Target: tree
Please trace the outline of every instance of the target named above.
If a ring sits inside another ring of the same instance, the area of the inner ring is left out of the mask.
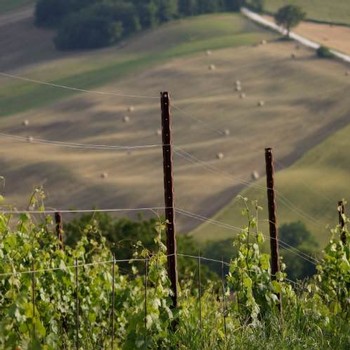
[[[301,7],[294,5],[286,5],[278,10],[274,17],[276,24],[281,26],[285,28],[287,32],[287,36],[289,37],[291,28],[295,27],[305,18],[306,14],[301,8]]]
[[[314,255],[318,245],[311,233],[307,229],[304,223],[298,221],[282,225],[279,230],[281,239],[281,254],[286,265],[286,271],[289,278],[293,280],[303,279],[313,275],[316,273],[316,267],[310,256]]]
[[[253,10],[259,13],[260,13],[264,10],[264,6],[265,0],[248,0],[247,2],[246,0],[246,5]]]
[[[122,23],[114,21],[107,17],[97,15],[88,11],[80,11],[80,12],[72,14],[65,18],[60,26],[54,41],[56,48],[61,50],[86,49],[98,48],[107,46],[115,42],[122,37],[123,30]]]
[[[197,0],[180,0],[178,1],[179,13],[183,16],[192,16],[196,14],[197,14],[198,9]]]

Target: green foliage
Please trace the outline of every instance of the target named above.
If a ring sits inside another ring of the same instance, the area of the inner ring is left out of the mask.
[[[89,8],[79,13],[74,13],[66,17],[63,21],[54,40],[56,47],[61,50],[82,49],[89,49],[107,46],[117,41],[122,37],[123,29],[122,23],[118,21],[114,21],[113,7],[100,4],[94,12]]]
[[[57,27],[57,34],[55,40],[56,47],[61,50],[96,48],[111,45],[120,39],[140,30],[153,27],[160,23],[166,22],[181,16],[190,16],[198,14],[225,11],[238,11],[242,3],[241,0],[151,0],[144,1],[136,0],[126,0],[122,1],[114,0],[65,0],[38,0],[36,4],[35,17],[35,24],[40,27]]]
[[[251,319],[255,324],[262,315],[271,314],[275,314],[279,303],[279,295],[293,297],[292,289],[284,284],[283,280],[286,275],[282,272],[278,273],[275,280],[271,280],[270,259],[269,255],[261,252],[261,246],[264,241],[264,236],[259,230],[257,216],[253,216],[247,202],[247,198],[244,198],[245,207],[243,214],[248,218],[248,224],[241,232],[238,236],[235,242],[238,251],[237,257],[232,260],[228,280],[229,286],[235,293],[235,297],[237,301],[237,309],[240,312],[243,323]],[[256,202],[254,203],[256,214],[258,214],[259,207]]]
[[[329,48],[322,45],[316,50],[317,57],[318,56],[320,58],[330,59],[334,58],[334,56],[332,52],[331,52]]]
[[[259,13],[263,12],[265,3],[265,0],[246,0],[246,5],[254,11],[258,12]]]
[[[301,7],[294,5],[286,5],[278,10],[274,17],[275,19],[276,24],[277,24],[285,28],[287,32],[287,36],[290,36],[289,35],[291,28],[295,27],[306,17],[306,13],[303,11]]]
[[[220,287],[210,282],[204,290],[195,275],[181,284],[177,310],[171,308],[171,290],[166,268],[167,259],[165,246],[162,240],[165,223],[157,222],[153,231],[154,245],[152,251],[139,244],[130,262],[132,273],[124,274],[120,263],[113,265],[113,256],[102,233],[87,220],[80,237],[72,247],[67,246],[62,251],[53,231],[54,227],[51,217],[44,217],[41,223],[35,223],[28,213],[16,217],[0,214],[0,349],[76,349],[78,339],[80,349],[110,349],[114,339],[114,349],[244,349],[276,348],[287,349],[348,349],[350,345],[348,326],[350,306],[350,248],[348,231],[337,227],[333,232],[334,237],[326,248],[315,278],[294,288],[287,282],[283,271],[271,282],[269,255],[261,252],[263,236],[258,227],[258,217],[253,215],[248,201],[244,199],[244,214],[249,222],[236,239],[237,253],[231,262],[229,275]],[[31,208],[42,210],[43,192],[39,188],[30,199]],[[101,215],[101,226],[107,228],[111,223]],[[253,209],[257,214],[259,207],[253,202]],[[140,273],[141,267],[146,267],[147,274]],[[337,239],[344,232],[345,242]]]

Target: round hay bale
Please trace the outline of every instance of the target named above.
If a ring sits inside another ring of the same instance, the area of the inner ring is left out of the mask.
[[[161,136],[162,134],[162,130],[161,129],[157,129],[156,131],[156,135]]]
[[[260,177],[259,173],[257,171],[253,171],[251,175],[252,180],[258,180]]]
[[[134,106],[129,106],[127,109],[128,112],[134,112],[135,108]]]
[[[216,69],[216,66],[214,64],[210,64],[208,68],[208,69],[212,71]]]
[[[230,130],[229,129],[225,129],[223,133],[224,133],[225,136],[229,136],[230,134]]]
[[[241,81],[240,80],[236,80],[235,84],[237,85],[235,86],[241,86]]]
[[[246,98],[246,94],[244,93],[240,93],[239,97],[242,99],[245,99]]]
[[[240,86],[236,86],[235,90],[238,92],[242,91],[242,87]]]
[[[222,160],[224,158],[224,154],[220,152],[218,154],[217,152],[216,158],[220,160]]]
[[[123,122],[126,123],[130,121],[130,117],[128,116],[124,116],[123,118]]]
[[[101,178],[104,179],[108,178],[108,173],[106,172],[102,172],[100,175]]]
[[[28,126],[29,124],[29,119],[28,121],[27,119],[23,121],[22,124],[24,126]]]
[[[206,53],[207,56],[210,56],[212,54],[211,50],[207,50]]]
[[[258,102],[258,106],[261,107],[263,107],[265,105],[265,101],[261,100]]]
[[[261,41],[261,45],[266,45],[267,43],[268,42],[264,39],[262,40]]]
[[[31,136],[28,136],[27,138],[27,142],[32,143],[34,140],[35,139]]]

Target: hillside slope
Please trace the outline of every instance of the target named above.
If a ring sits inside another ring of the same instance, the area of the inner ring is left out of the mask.
[[[348,149],[350,145],[349,137],[350,127],[349,125],[328,138],[308,152],[299,160],[289,168],[276,173],[275,180],[277,203],[277,209],[278,225],[295,221],[303,221],[307,227],[317,238],[321,247],[330,239],[330,229],[338,223],[337,204],[339,200],[350,198],[350,191],[348,185],[348,175],[350,170]],[[243,191],[241,195],[252,200],[258,200],[263,209],[259,214],[259,224],[261,229],[268,234],[266,188],[266,181],[264,177]],[[236,227],[246,224],[246,219],[240,216],[240,208],[243,208],[243,203],[239,198],[235,198],[230,204],[216,215],[214,219]],[[206,224],[199,227],[192,233],[203,241],[214,238],[218,239],[230,237],[235,233],[231,230],[227,230]],[[282,162],[276,161],[277,170],[285,166]]]
[[[287,166],[325,138],[348,124],[350,107],[348,99],[349,78],[343,74],[347,68],[341,63],[317,60],[312,51],[296,47],[293,43],[281,42],[271,33],[257,27],[239,16],[223,14],[194,18],[170,23],[156,30],[136,36],[121,47],[62,55],[44,50],[37,50],[38,61],[17,62],[8,73],[32,79],[28,82],[1,76],[0,129],[2,133],[24,137],[17,139],[1,136],[1,174],[6,178],[5,195],[9,202],[21,208],[25,207],[27,198],[34,186],[43,185],[48,194],[47,205],[56,208],[117,208],[156,207],[163,205],[161,150],[158,132],[160,125],[159,92],[166,90],[171,92],[175,151],[175,194],[177,207],[208,216],[224,206],[250,179],[251,171],[263,172],[263,148],[270,145],[278,151],[278,158]],[[74,149],[72,143],[132,146],[128,150],[95,150],[84,147]],[[180,229],[184,230],[198,224],[179,215]],[[35,143],[39,139],[70,143],[64,147]],[[67,89],[68,85],[73,88],[98,90],[97,94]],[[242,96],[235,89],[237,80],[241,80]],[[132,147],[152,144],[151,148],[140,149]],[[266,45],[259,45],[262,39],[269,41]],[[53,86],[38,83],[38,81],[50,82]],[[41,33],[44,43],[47,33]],[[223,154],[223,159],[218,159],[219,152]],[[293,52],[297,59],[290,58]]]

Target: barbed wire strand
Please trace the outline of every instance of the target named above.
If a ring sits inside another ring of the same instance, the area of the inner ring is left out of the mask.
[[[72,143],[69,142],[55,141],[44,139],[34,138],[8,134],[0,132],[0,137],[3,137],[16,140],[22,142],[33,144],[40,144],[71,148],[78,149],[106,150],[129,150],[140,149],[159,148],[163,146],[162,144],[135,145],[132,146],[116,145],[90,144]]]
[[[57,212],[64,214],[73,214],[96,213],[109,213],[126,212],[145,211],[166,210],[167,207],[158,206],[160,207],[151,207],[129,208],[124,208],[102,209],[66,209],[32,210],[6,210],[0,209],[0,214],[18,215],[27,214],[31,215],[38,214],[54,214]]]
[[[33,79],[17,75],[7,73],[3,72],[0,72],[0,76],[2,76],[7,78],[19,80],[37,84],[42,85],[73,91],[77,92],[81,92],[85,93],[103,95],[109,95],[128,98],[151,99],[159,99],[159,97],[142,95],[126,94],[121,92],[113,91],[102,91],[85,89],[73,87],[67,85],[63,85],[40,80]]]
[[[236,233],[242,231],[242,229],[222,222],[221,221],[213,220],[197,214],[191,213],[182,209],[176,208],[176,212],[178,212],[178,213],[186,216],[191,217],[200,221],[207,222],[210,224],[223,228],[225,228]],[[277,242],[284,244],[287,247],[283,248],[298,256],[304,260],[309,262],[314,265],[319,262],[318,260],[313,257],[306,254],[297,248],[293,247],[293,251],[289,246],[288,243],[284,242],[283,240],[277,239]],[[262,233],[262,234],[266,239],[270,239],[271,238],[267,235]]]
[[[174,153],[188,161],[197,164],[206,169],[214,174],[220,175],[232,181],[234,181],[246,186],[247,187],[249,186],[256,189],[266,191],[266,187],[257,184],[250,181],[245,180],[239,177],[235,177],[228,173],[214,166],[209,165],[205,162],[197,158],[179,147],[175,147]],[[282,204],[294,212],[299,216],[304,218],[312,222],[320,227],[323,227],[316,218],[306,213],[301,210],[295,205],[286,197],[279,192],[280,191],[275,190],[276,195]]]

